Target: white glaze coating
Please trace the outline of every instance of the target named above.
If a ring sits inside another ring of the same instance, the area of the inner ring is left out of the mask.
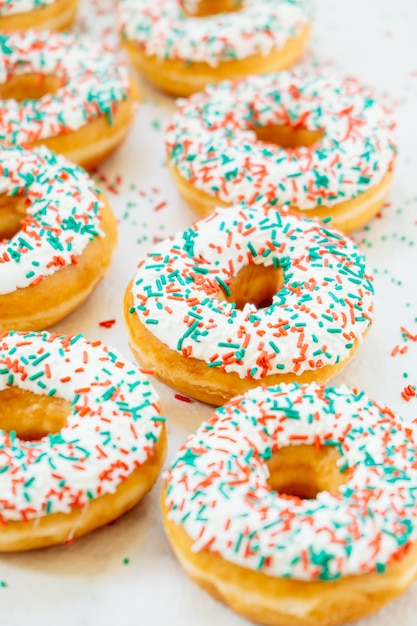
[[[54,3],[57,0],[0,0],[0,17],[4,17],[18,13],[23,13],[30,12],[34,10],[39,9]]]
[[[242,59],[259,54],[266,56],[275,50],[283,48],[289,39],[299,34],[309,22],[308,12],[309,0],[245,0],[240,12],[210,16],[202,18],[186,17],[177,0],[121,0],[119,7],[121,31],[124,38],[136,42],[147,56],[155,56],[159,59],[171,59],[189,62],[204,62],[214,67],[223,61]]]
[[[237,372],[241,378],[262,379],[269,375],[290,372],[301,373],[337,363],[348,358],[355,341],[361,342],[373,319],[373,285],[363,257],[354,243],[338,231],[328,229],[320,223],[280,210],[259,205],[251,208],[240,206],[216,210],[212,215],[196,222],[187,230],[157,245],[138,265],[132,288],[134,306],[131,311],[148,330],[171,349],[200,360],[225,372]],[[227,291],[231,279],[248,263],[282,268],[284,283],[274,296],[271,306],[259,309],[248,303],[239,311],[234,304],[218,300],[217,295],[222,289]]]
[[[124,59],[110,51],[106,47],[84,37],[68,33],[57,33],[31,30],[0,35],[0,83],[6,83],[12,76],[33,73],[43,76],[48,75],[56,76],[62,84],[55,94],[47,94],[38,100],[26,100],[19,102],[11,99],[0,101],[0,140],[6,140],[18,144],[51,137],[73,131],[102,116],[107,116],[110,125],[112,116],[119,103],[127,98],[129,91],[129,78],[127,65]]]
[[[21,223],[21,229],[9,240],[0,241],[0,295],[8,294],[19,288],[24,288],[36,283],[44,277],[52,274],[64,267],[75,263],[88,244],[97,236],[103,236],[100,230],[100,213],[101,202],[94,184],[85,171],[44,147],[31,150],[15,147],[3,147],[0,152],[0,194],[15,196],[24,195],[28,202],[27,215]]]
[[[161,418],[156,394],[146,378],[129,362],[116,352],[98,342],[91,343],[84,340],[81,335],[61,337],[44,333],[4,333],[0,340],[0,391],[12,385],[37,394],[61,397],[71,403],[71,409],[65,425],[59,433],[50,434],[37,441],[22,441],[14,434],[0,430],[0,517],[4,520],[22,520],[55,513],[70,513],[74,507],[82,507],[98,496],[115,492],[119,484],[153,454],[153,447],[161,433]]]
[[[252,390],[221,408],[186,441],[167,475],[165,502],[168,508],[168,518],[185,529],[192,540],[194,551],[210,550],[232,563],[273,576],[305,580],[336,580],[342,576],[359,575],[374,571],[383,572],[391,559],[398,558],[417,537],[417,476],[414,434],[400,418],[360,393],[345,386],[324,389],[314,384],[301,386],[293,384]],[[290,499],[271,490],[268,485],[269,471],[266,463],[279,448],[298,444],[336,446],[341,455],[338,464],[342,473],[350,467],[351,475],[337,493],[321,492],[311,500]]]
[[[249,202],[264,195],[269,202],[297,207],[305,211],[321,205],[332,207],[342,202],[356,197],[381,181],[393,165],[396,157],[394,123],[391,114],[376,100],[370,90],[364,88],[355,79],[343,79],[332,73],[322,74],[297,70],[262,76],[250,76],[243,80],[233,82],[227,81],[209,87],[204,91],[180,102],[180,106],[167,133],[166,143],[169,163],[179,171],[179,175],[198,189],[227,203],[242,201]],[[281,125],[323,132],[323,139],[317,144],[292,151],[257,140],[254,128]]]

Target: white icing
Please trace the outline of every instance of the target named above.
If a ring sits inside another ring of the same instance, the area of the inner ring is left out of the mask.
[[[57,1],[55,0],[0,0],[0,17],[7,17],[5,16],[21,13],[31,12],[31,11],[45,7]]]
[[[122,58],[109,51],[106,47],[81,36],[65,33],[29,31],[0,35],[0,83],[6,83],[12,76],[35,73],[41,76],[52,75],[58,78],[62,83],[55,94],[47,94],[38,100],[29,99],[19,102],[12,99],[0,101],[0,140],[6,140],[18,144],[51,137],[78,129],[101,116],[106,115],[111,125],[112,114],[119,103],[126,99],[129,89],[129,80],[127,64]]]
[[[19,288],[27,287],[44,276],[51,275],[63,267],[71,265],[95,237],[101,236],[99,210],[102,204],[93,183],[85,171],[44,147],[28,150],[21,148],[3,146],[0,152],[0,194],[6,194],[11,196],[24,195],[28,202],[27,213],[19,231],[9,240],[0,241],[0,295],[8,294]]]
[[[240,81],[225,81],[187,99],[180,101],[180,106],[167,133],[166,143],[169,163],[177,169],[180,175],[198,189],[227,203],[242,201],[250,202],[263,196],[270,202],[289,205],[306,210],[322,205],[331,207],[356,197],[381,181],[392,167],[396,157],[394,123],[391,114],[374,98],[372,93],[353,79],[342,79],[333,73],[319,74],[298,70],[262,76],[250,76]],[[323,132],[323,138],[317,145],[289,150],[257,140],[254,128],[281,125]]]
[[[53,513],[70,513],[73,508],[87,505],[91,499],[107,493],[114,493],[121,483],[153,454],[153,448],[161,433],[161,420],[157,396],[147,379],[130,363],[119,354],[98,342],[90,343],[80,337],[56,337],[45,333],[9,333],[0,339],[0,391],[12,386],[38,394],[53,395],[71,402],[71,409],[65,424],[59,433],[47,435],[38,441],[22,441],[14,434],[0,430],[0,515],[5,520],[29,519]]]
[[[119,7],[121,30],[124,37],[137,43],[147,56],[155,56],[160,59],[173,59],[191,62],[205,62],[214,67],[218,66],[220,62],[236,59],[242,59],[259,54],[266,56],[275,50],[283,48],[289,39],[299,34],[309,22],[308,12],[309,0],[245,0],[240,11],[235,13],[228,13],[199,18],[186,16],[177,0],[121,0]]]
[[[264,389],[258,388],[235,399],[215,412],[212,419],[187,440],[168,473],[165,501],[169,509],[168,518],[185,529],[192,540],[194,551],[211,550],[233,563],[277,577],[288,577],[301,580],[332,579],[384,570],[388,563],[417,538],[417,475],[413,434],[401,419],[361,394],[343,386],[325,389],[315,385],[290,384]],[[267,484],[269,472],[265,462],[271,457],[271,450],[299,444],[314,445],[336,445],[341,455],[338,463],[342,472],[348,466],[352,472],[338,493],[321,492],[312,500],[289,499],[270,489]]]
[[[288,372],[301,373],[337,363],[349,357],[355,341],[361,342],[373,319],[373,293],[372,280],[356,245],[338,231],[328,229],[318,222],[261,205],[250,208],[242,206],[217,210],[210,216],[197,222],[187,230],[159,244],[139,264],[133,281],[132,294],[135,307],[132,312],[149,331],[171,349],[203,361],[226,372],[235,372],[242,378],[262,379],[269,375]],[[234,304],[219,301],[217,297],[222,282],[227,284],[249,262],[263,266],[281,265],[284,283],[274,296],[271,306],[259,309],[247,303],[242,310],[237,310]]]

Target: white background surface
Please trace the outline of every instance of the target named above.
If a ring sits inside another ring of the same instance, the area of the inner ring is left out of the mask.
[[[365,343],[349,366],[333,381],[360,387],[369,395],[386,404],[408,419],[417,418],[417,399],[403,400],[401,393],[406,385],[417,385],[417,343],[403,336],[401,326],[417,336],[417,36],[417,1],[410,0],[315,0],[315,22],[313,38],[304,62],[316,66],[332,66],[346,74],[355,75],[371,86],[395,108],[399,127],[400,156],[390,205],[366,229],[355,234],[375,275],[376,303],[376,321]],[[247,623],[213,600],[189,581],[175,560],[164,536],[159,512],[160,480],[148,497],[133,511],[112,525],[78,540],[74,544],[25,554],[0,556],[0,578],[5,584],[0,590],[0,626],[111,626],[158,626],[168,624],[175,626],[242,626]],[[142,84],[143,101],[128,139],[122,148],[100,168],[99,176],[106,179],[102,185],[120,222],[119,244],[110,275],[83,306],[54,329],[64,332],[82,332],[90,339],[100,338],[129,356],[122,320],[122,299],[125,288],[134,271],[137,258],[151,248],[156,238],[164,237],[188,226],[194,217],[180,200],[164,166],[163,130],[175,108],[175,101]],[[167,416],[170,441],[168,459],[172,458],[185,437],[209,415],[210,409],[196,402],[188,404],[175,399],[174,392],[156,383]],[[417,626],[417,584],[403,596],[373,617],[359,622],[360,626]],[[81,31],[92,30],[95,37],[110,34],[115,23],[112,0],[89,1],[83,5],[78,27]],[[99,321],[117,320],[111,329],[100,327]],[[396,345],[408,351],[390,356]]]

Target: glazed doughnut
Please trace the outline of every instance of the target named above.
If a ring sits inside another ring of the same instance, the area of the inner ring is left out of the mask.
[[[134,506],[150,490],[158,475],[165,456],[166,432],[157,397],[148,380],[118,354],[97,341],[90,343],[80,336],[59,336],[46,333],[2,333],[0,340],[0,456],[1,460],[0,487],[0,551],[21,551],[69,541],[113,520]]]
[[[279,382],[325,382],[345,366],[361,343],[373,320],[373,285],[363,257],[355,244],[340,233],[297,214],[270,207],[256,206],[249,208],[242,205],[227,209],[216,209],[213,214],[197,222],[187,230],[159,244],[144,258],[139,261],[136,273],[125,294],[125,315],[131,348],[140,364],[155,371],[155,375],[168,385],[202,401],[219,405],[236,395],[261,384],[275,384]]]
[[[79,0],[0,0],[0,31],[7,31],[35,28],[40,29],[62,30],[67,28],[74,22],[78,8]]]
[[[117,238],[117,227],[115,219],[106,199],[94,187],[94,183],[83,170],[43,147],[30,150],[2,145],[0,155],[0,330],[35,330],[44,328],[63,318],[83,302],[107,272],[110,265]]]
[[[162,498],[164,525],[173,550],[187,574],[210,593],[247,618],[273,626],[330,626],[356,619],[375,611],[404,591],[417,576],[417,521],[415,440],[411,431],[401,419],[363,394],[343,386],[325,389],[313,384],[300,386],[293,384],[253,390],[221,408],[186,441],[168,473]]]
[[[0,140],[16,144],[35,145],[43,144],[86,168],[94,167],[115,150],[124,138],[132,122],[138,96],[136,87],[129,75],[125,61],[112,53],[103,45],[99,45],[86,38],[67,33],[37,32],[33,30],[0,35],[1,48],[0,59]]]
[[[249,203],[263,196],[269,203],[289,206],[293,209],[321,219],[331,218],[333,226],[348,233],[366,224],[381,208],[390,189],[396,155],[394,136],[395,125],[389,112],[365,89],[354,79],[341,79],[332,74],[319,74],[297,70],[264,76],[252,76],[237,82],[223,82],[183,101],[167,133],[168,163],[182,197],[198,215],[205,215],[218,206],[226,206],[242,201]]]
[[[281,70],[292,66],[302,54],[307,43],[310,29],[309,0],[226,0],[205,0],[201,3],[172,0],[121,0],[119,8],[121,34],[125,48],[133,63],[142,74],[160,88],[174,95],[188,95],[202,89],[208,84],[227,78],[237,78],[252,73],[262,73]],[[235,9],[232,13],[211,14],[217,11],[229,11]]]

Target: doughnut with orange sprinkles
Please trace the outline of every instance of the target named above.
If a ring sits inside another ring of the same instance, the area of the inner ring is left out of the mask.
[[[107,272],[111,262],[117,238],[117,224],[105,197],[96,190],[94,184],[85,171],[43,147],[30,150],[2,145],[0,153],[0,330],[34,330],[44,328],[63,318],[83,302]]]
[[[79,0],[0,0],[0,30],[11,30],[35,28],[40,29],[62,30],[69,27],[75,19],[78,8]]]
[[[153,368],[156,376],[169,385],[202,401],[218,404],[255,386],[280,382],[325,382],[343,368],[359,346],[373,322],[373,284],[365,260],[354,243],[339,232],[328,228],[316,220],[309,220],[298,214],[272,207],[239,205],[228,209],[220,208],[207,217],[196,222],[185,231],[159,244],[138,263],[136,274],[127,289],[125,297],[125,315],[132,348],[141,366]]]
[[[137,98],[137,89],[129,75],[126,62],[106,48],[105,44],[98,44],[85,37],[64,33],[39,32],[31,30],[0,35],[0,140],[18,144],[36,145],[43,144],[83,166],[89,168],[95,166],[116,149],[124,138],[133,120]]]
[[[120,26],[123,43],[133,63],[148,79],[164,90],[174,95],[188,95],[202,89],[208,84],[228,78],[238,78],[249,74],[283,70],[293,65],[304,51],[310,32],[309,0],[208,0],[198,3],[181,0],[122,0],[119,4]]]
[[[297,70],[264,76],[251,76],[236,82],[222,82],[182,102],[167,133],[166,142],[169,166],[182,196],[197,214],[205,215],[218,206],[230,205],[240,201],[250,203],[262,197],[270,203],[289,206],[312,217],[331,218],[333,226],[348,233],[366,224],[381,208],[390,189],[396,155],[394,136],[395,125],[390,112],[354,79],[343,79],[333,74],[320,74]]]
[[[185,442],[167,475],[163,498],[164,524],[171,544],[182,566],[196,582],[236,611],[255,621],[276,626],[329,626],[352,620],[375,611],[405,590],[417,576],[417,473],[415,432],[389,409],[346,386],[323,388],[315,384],[303,385],[293,384],[255,389],[223,406]]]
[[[46,333],[11,333],[0,335],[0,402],[1,406],[0,455],[1,462],[0,483],[0,551],[17,551],[42,547],[71,540],[111,521],[131,508],[150,490],[158,475],[165,456],[166,432],[157,396],[145,376],[116,352],[98,342],[88,342],[80,336],[59,336]]]

